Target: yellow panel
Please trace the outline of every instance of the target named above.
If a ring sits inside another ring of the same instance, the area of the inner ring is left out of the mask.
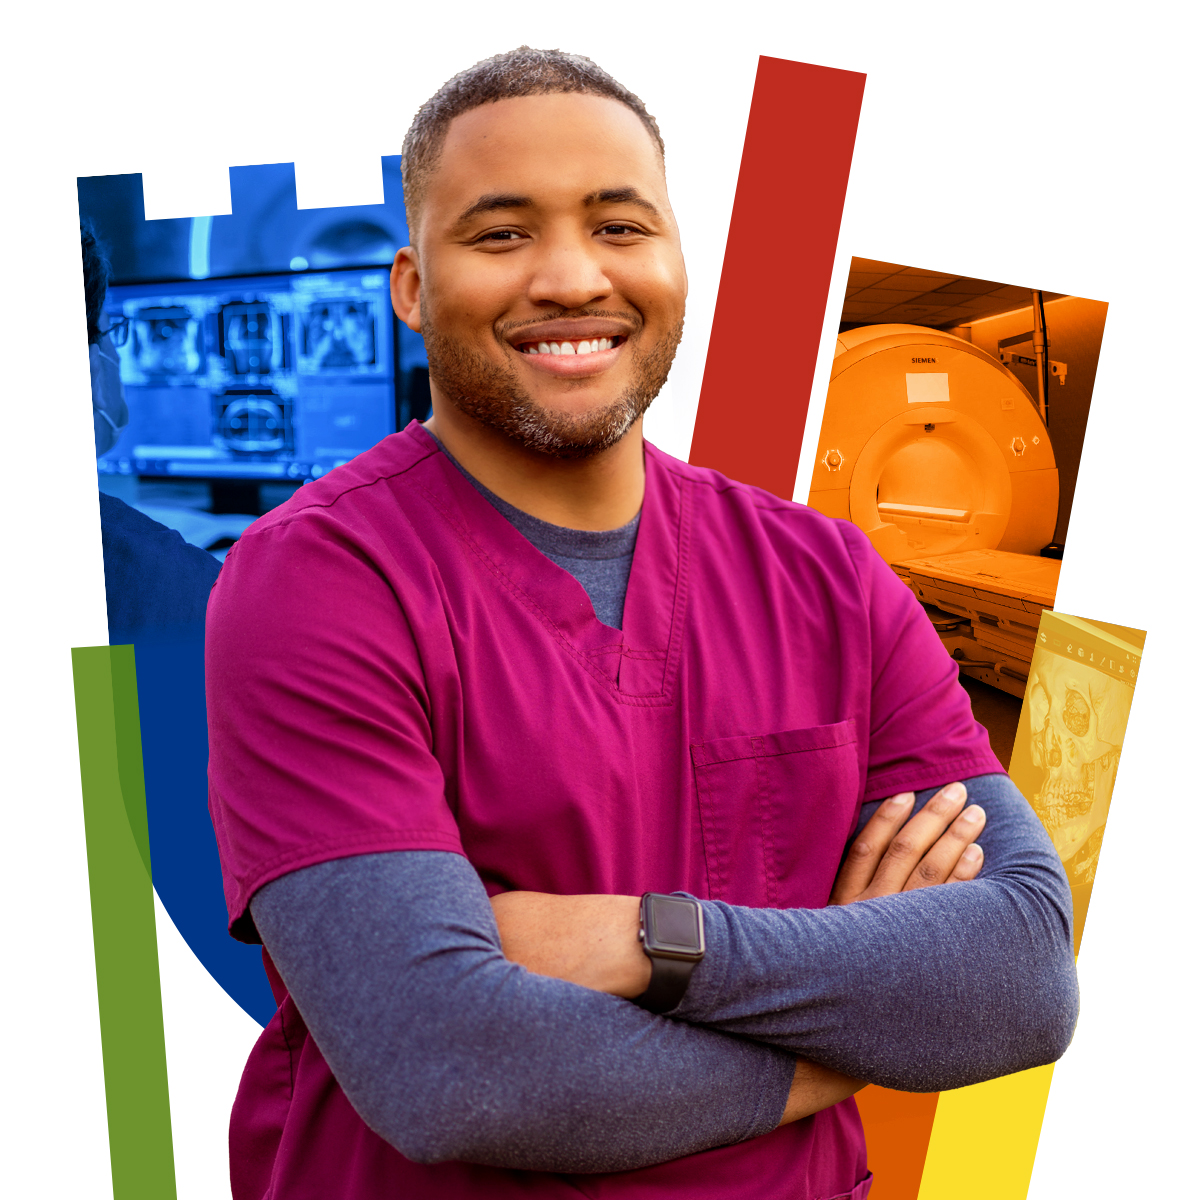
[[[1052,1064],[965,1088],[941,1093],[932,1130],[918,1200],[1025,1200],[1027,1193],[1053,1071]]]

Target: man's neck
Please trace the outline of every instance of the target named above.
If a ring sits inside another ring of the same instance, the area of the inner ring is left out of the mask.
[[[499,432],[477,422],[450,405],[435,404],[434,414],[424,425],[462,466],[488,489],[518,509],[552,524],[580,530],[608,530],[626,525],[641,510],[645,483],[645,472],[640,417],[616,446],[590,457],[576,460],[562,459],[529,450]]]

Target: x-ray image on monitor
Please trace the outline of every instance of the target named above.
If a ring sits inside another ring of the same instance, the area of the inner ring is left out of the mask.
[[[285,318],[270,301],[263,299],[228,303],[221,306],[218,317],[219,347],[230,375],[242,377],[268,375],[287,366],[287,344]]]
[[[408,379],[424,372],[426,360],[419,336],[396,322],[390,307],[387,268],[110,286],[106,308],[110,323],[129,317],[131,334],[118,351],[131,422],[118,444],[97,462],[101,474],[126,474],[148,479],[303,481],[315,479],[372,446],[409,419],[428,411]]]
[[[151,305],[139,306],[131,316],[131,327],[125,357],[133,372],[149,379],[163,379],[197,375],[203,366],[203,341],[200,335],[200,323],[192,309],[178,304]]]
[[[225,449],[237,454],[273,455],[290,452],[293,448],[292,403],[290,399],[268,390],[231,390],[214,397],[214,425],[217,442]]]
[[[300,369],[310,371],[338,371],[374,365],[376,358],[376,302],[348,299],[315,301],[304,315]]]

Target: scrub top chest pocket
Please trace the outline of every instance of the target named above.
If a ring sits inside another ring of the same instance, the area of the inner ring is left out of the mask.
[[[854,720],[764,735],[730,737],[691,746],[710,898],[752,907],[822,907],[827,904],[842,854],[856,818],[861,791],[859,753]]]

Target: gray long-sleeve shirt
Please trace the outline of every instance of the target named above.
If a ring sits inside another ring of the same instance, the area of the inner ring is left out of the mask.
[[[680,1006],[668,1017],[653,1016],[626,1001],[530,973],[504,959],[487,895],[469,863],[453,853],[415,851],[359,856],[305,868],[266,885],[251,901],[256,926],[333,1073],[366,1123],[401,1152],[419,1161],[466,1160],[497,1166],[573,1172],[632,1169],[766,1133],[778,1123],[787,1097],[794,1059],[764,1042],[872,1082],[916,1091],[954,1087],[1054,1060],[1069,1043],[1077,1012],[1069,890],[1053,847],[1026,802],[1004,775],[968,780],[969,799],[986,809],[985,866],[978,880],[820,910],[763,910],[703,902],[709,948]]]

